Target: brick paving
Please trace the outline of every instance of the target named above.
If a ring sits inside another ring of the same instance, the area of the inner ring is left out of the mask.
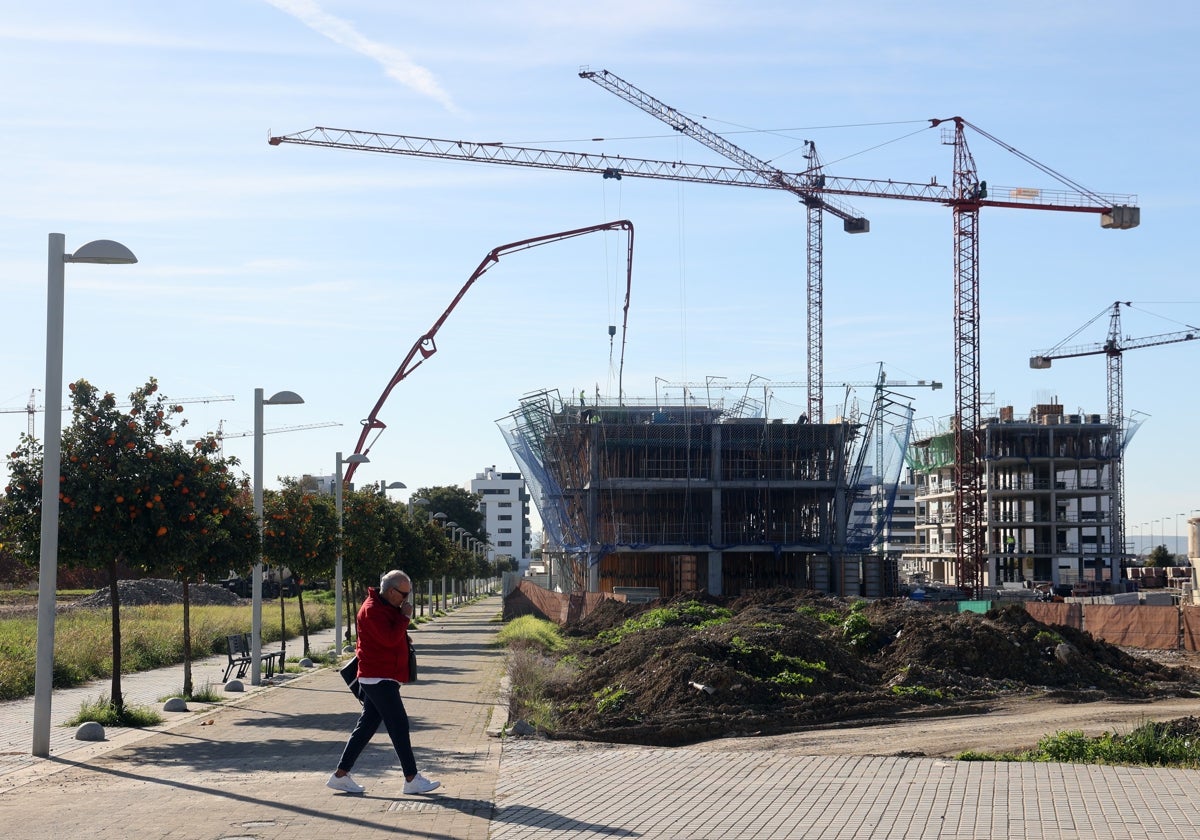
[[[403,796],[401,774],[385,734],[377,735],[353,772],[365,794],[337,794],[324,787],[354,722],[358,707],[333,669],[326,668],[249,692],[217,707],[194,707],[153,731],[111,732],[102,744],[76,742],[56,726],[49,760],[29,757],[30,726],[19,703],[0,705],[0,830],[6,838],[185,838],[192,840],[259,838],[374,838],[386,836],[507,840],[570,838],[838,838],[976,840],[984,838],[1166,840],[1196,837],[1200,818],[1200,772],[1068,765],[959,762],[931,758],[812,756],[722,750],[720,742],[675,749],[495,738],[502,714],[494,706],[503,670],[503,653],[491,645],[501,601],[494,595],[423,626],[415,635],[422,658],[422,682],[404,689],[418,762],[426,775],[443,781],[443,788],[428,797]],[[180,687],[180,671],[168,669],[122,681],[130,703],[150,703]],[[79,701],[55,692],[55,719],[77,711]],[[83,695],[91,700],[104,690],[93,686]]]

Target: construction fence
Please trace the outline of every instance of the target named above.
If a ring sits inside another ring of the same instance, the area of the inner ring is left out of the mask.
[[[1085,631],[1097,639],[1120,646],[1156,650],[1200,650],[1200,606],[1187,605],[1172,606],[1029,602],[1024,605],[1029,614],[1044,624],[1066,626]]]

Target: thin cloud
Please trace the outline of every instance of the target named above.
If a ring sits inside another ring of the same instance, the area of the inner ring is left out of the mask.
[[[415,62],[401,50],[372,40],[359,33],[351,24],[325,12],[312,0],[265,0],[272,6],[294,17],[314,31],[343,46],[378,63],[388,77],[413,91],[439,102],[448,110],[455,113],[459,111],[447,92],[438,84],[431,71]]]

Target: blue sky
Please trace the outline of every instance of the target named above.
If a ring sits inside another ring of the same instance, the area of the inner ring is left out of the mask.
[[[267,408],[266,427],[341,423],[266,437],[267,486],[283,475],[330,474],[409,348],[434,322],[487,252],[505,243],[626,217],[636,225],[633,290],[623,377],[626,395],[651,397],[665,382],[805,379],[804,211],[788,193],[447,162],[267,143],[267,137],[322,126],[696,162],[724,161],[578,75],[581,66],[610,70],[785,171],[802,170],[804,140],[814,140],[830,175],[950,183],[953,157],[928,119],[960,116],[1095,192],[1137,194],[1144,223],[1132,232],[1103,231],[1093,215],[986,208],[981,215],[982,391],[1020,413],[1056,397],[1070,412],[1105,412],[1105,365],[1098,355],[1030,371],[1028,355],[1056,344],[1118,299],[1136,302],[1122,323],[1134,338],[1200,324],[1196,285],[1198,196],[1196,91],[1200,14],[1192,2],[765,2],[397,3],[390,0],[210,0],[206,2],[0,3],[0,267],[5,339],[0,345],[0,410],[0,440],[16,443],[31,390],[44,384],[46,234],[64,232],[69,251],[94,238],[119,239],[140,257],[138,266],[67,266],[65,373],[124,395],[152,374],[174,398],[234,395],[235,401],[188,404],[186,433],[251,430],[253,389],[298,391],[305,405]],[[380,417],[387,425],[355,479],[465,485],[484,467],[516,468],[495,425],[530,390],[587,388],[615,398],[618,349],[610,347],[608,325],[620,323],[624,242],[600,234],[505,257],[474,286],[438,334],[438,352],[395,389]],[[825,229],[825,380],[871,381],[881,361],[893,379],[942,379],[945,390],[914,392],[917,417],[943,418],[953,410],[951,214],[940,205],[863,198],[848,201],[872,220],[870,235],[847,237],[832,218]],[[1147,416],[1127,455],[1127,525],[1131,539],[1171,538],[1200,503],[1195,345],[1179,344],[1125,354],[1126,409]],[[980,175],[993,184],[1051,188],[1059,185],[980,135],[968,135]],[[803,409],[803,389],[778,389],[771,414],[794,419]],[[228,437],[225,449],[250,467],[251,438]],[[1103,341],[1107,317],[1077,341]],[[827,391],[827,416],[841,399]]]

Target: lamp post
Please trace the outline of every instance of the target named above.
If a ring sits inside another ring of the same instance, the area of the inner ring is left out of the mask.
[[[428,507],[429,501],[421,497],[410,497],[407,508],[410,519],[412,518],[414,506],[418,506]]]
[[[335,569],[335,653],[340,653],[343,645],[342,627],[343,615],[343,505],[344,482],[342,464],[355,464],[370,463],[366,455],[356,453],[343,460],[342,452],[338,450],[336,454],[335,477],[335,502],[337,522],[337,549]]]
[[[87,243],[73,253],[65,252],[65,234],[50,233],[48,243],[47,308],[43,468],[40,531],[39,582],[32,753],[35,757],[49,757],[50,723],[52,697],[59,524],[59,489],[61,470],[62,391],[66,263],[133,264],[138,260],[126,246],[112,240],[98,240]]]
[[[402,482],[396,481],[389,483],[382,479],[378,481],[379,495],[386,498],[386,494],[387,490],[396,489],[406,489],[406,485]]]
[[[251,645],[251,685],[261,685],[262,613],[262,593],[263,575],[262,558],[263,536],[263,405],[282,405],[303,404],[303,398],[291,391],[280,391],[265,400],[263,388],[256,388],[254,394],[254,441],[253,496],[254,512],[258,530],[257,549],[252,574],[252,622]]]

